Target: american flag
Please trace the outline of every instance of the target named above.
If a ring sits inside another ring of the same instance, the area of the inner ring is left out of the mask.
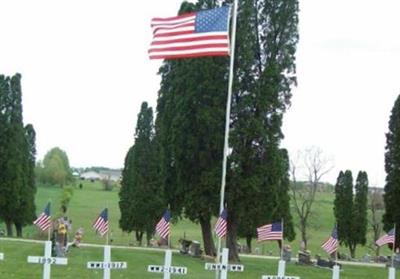
[[[271,223],[273,224],[268,224],[257,228],[257,240],[259,241],[272,240],[282,240],[283,236],[283,234],[282,223]]]
[[[44,231],[50,228],[51,224],[50,207],[50,201],[45,208],[44,210],[33,223],[34,224],[39,227],[42,231]]]
[[[389,243],[394,243],[395,241],[395,229],[391,229],[388,233],[379,238],[376,242],[376,245],[381,246],[382,246]]]
[[[218,237],[221,238],[225,236],[227,232],[227,216],[228,218],[227,210],[225,209],[223,209],[216,223],[215,228],[215,232]]]
[[[92,226],[96,231],[97,232],[99,232],[101,236],[102,236],[107,233],[109,229],[108,214],[108,210],[109,209],[105,208],[94,222]]]
[[[169,59],[208,56],[224,56],[229,55],[229,37],[228,26],[230,9],[227,5],[223,7],[191,13],[185,14],[179,16],[164,18],[153,18],[151,22],[151,26],[153,30],[153,39],[148,52],[151,59]]]
[[[321,246],[328,254],[331,254],[335,252],[338,248],[338,242],[339,244],[338,237],[337,228],[335,227],[332,232],[331,235]]]
[[[167,209],[162,217],[156,226],[156,230],[157,232],[162,238],[167,239],[170,233],[170,224],[171,214],[169,210]]]

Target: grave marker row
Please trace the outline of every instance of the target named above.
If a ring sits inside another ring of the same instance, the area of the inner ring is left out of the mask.
[[[51,257],[52,243],[51,241],[45,241],[45,247],[44,256],[28,256],[27,261],[28,263],[43,264],[43,279],[50,279],[51,265],[68,265],[68,258]],[[111,246],[107,245],[104,248],[104,261],[92,261],[87,263],[87,269],[103,269],[103,279],[110,279],[110,273],[111,269],[127,269],[127,262],[111,262]],[[163,266],[159,265],[149,265],[147,271],[157,273],[164,273],[164,279],[170,279],[171,274],[183,275],[187,275],[187,268],[185,267],[171,265],[172,259],[172,250],[166,250],[165,255],[165,262]],[[221,263],[205,263],[205,270],[215,271],[219,269],[220,273],[220,279],[227,279],[227,272],[244,272],[244,266],[237,264],[228,264],[228,249],[224,248],[222,252],[222,259]],[[279,263],[278,271],[278,275],[263,275],[261,279],[301,279],[297,276],[285,276],[285,262],[281,260]],[[340,279],[340,266],[334,265],[332,272],[332,279]],[[395,269],[390,266],[388,279],[395,279]],[[0,260],[4,260],[4,254],[0,252]]]

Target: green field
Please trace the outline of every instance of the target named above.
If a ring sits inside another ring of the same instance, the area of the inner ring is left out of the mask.
[[[109,209],[109,218],[111,229],[111,234],[112,244],[119,245],[136,245],[135,239],[133,234],[128,234],[121,231],[118,226],[118,221],[120,217],[118,202],[118,187],[111,191],[104,191],[100,183],[83,181],[83,189],[75,188],[73,196],[67,213],[68,217],[72,219],[73,232],[80,227],[84,227],[85,233],[82,242],[102,244],[106,241],[95,233],[91,226],[94,220],[106,205]],[[326,255],[320,246],[330,235],[334,222],[333,209],[332,211],[334,194],[326,193],[317,193],[317,197],[314,205],[315,211],[314,224],[314,228],[310,230],[309,249],[313,255],[317,254]],[[186,239],[201,241],[201,235],[200,226],[185,219],[181,219],[176,223],[172,225],[172,243],[173,247],[178,247],[178,239],[186,237]],[[49,200],[52,200],[52,211],[58,211],[61,189],[57,187],[39,187],[36,197],[37,213],[39,214]],[[253,244],[253,253],[256,249],[259,254],[279,256],[279,250],[276,242],[271,242],[257,243],[254,239]],[[38,239],[44,239],[47,235],[40,235],[36,227],[31,226],[24,229],[24,237]],[[357,246],[357,257],[360,258],[367,253],[373,256],[373,252],[365,247]],[[293,251],[298,251],[300,242],[298,236],[294,241],[290,243]],[[391,251],[385,247],[381,249],[381,255],[390,255]],[[348,249],[342,246],[339,251],[348,254]],[[240,243],[245,244],[244,239]]]
[[[37,244],[6,241],[0,242],[0,248],[5,254],[5,260],[0,263],[0,278],[41,278],[42,269],[41,265],[26,263],[27,255],[43,255],[43,244]],[[150,273],[147,272],[147,265],[162,265],[164,254],[161,252],[131,250],[125,249],[112,249],[112,261],[126,261],[129,269],[123,270],[111,271],[112,278],[162,278],[162,274]],[[103,251],[101,248],[74,248],[68,253],[68,266],[53,266],[51,273],[53,278],[69,278],[73,279],[94,278],[103,278],[100,271],[86,269],[86,262],[91,261],[102,261]],[[261,278],[262,275],[272,275],[277,273],[277,260],[256,259],[243,257],[241,264],[245,265],[245,271],[242,273],[230,273],[228,278]],[[175,253],[171,262],[175,266],[184,266],[188,268],[188,274],[185,276],[172,276],[190,279],[215,278],[213,272],[204,270],[204,260],[185,256]],[[363,267],[344,266],[341,277],[343,279],[387,278],[387,270],[383,268]],[[293,263],[288,263],[286,270],[286,274],[299,276],[304,279],[327,279],[332,277],[331,271],[324,269],[313,267],[307,267],[299,266]]]
[[[123,233],[118,227],[119,212],[118,203],[118,188],[108,192],[103,190],[100,183],[93,183],[84,181],[83,189],[75,188],[74,192],[67,214],[72,220],[73,229],[70,235],[71,239],[75,230],[80,227],[84,227],[83,243],[105,244],[105,239],[96,234],[91,227],[93,221],[106,205],[109,209],[109,216],[111,227],[111,235],[112,245],[130,246],[137,246],[132,234]],[[43,255],[43,244],[26,243],[3,240],[0,244],[0,252],[5,253],[5,260],[0,263],[0,278],[40,278],[42,266],[26,263],[27,255]],[[115,261],[128,261],[128,270],[118,271],[113,271],[113,278],[162,278],[161,275],[146,273],[146,267],[150,264],[162,264],[164,255],[155,251],[142,251],[130,249],[113,249],[111,258]],[[68,256],[69,266],[57,266],[52,269],[53,278],[103,278],[100,272],[86,269],[86,261],[101,261],[103,252],[101,248],[73,248]],[[326,255],[320,247],[321,243],[329,236],[333,222],[332,206],[333,194],[319,193],[315,206],[317,214],[318,226],[310,232],[311,237],[309,247],[313,255],[317,254]],[[241,274],[231,274],[228,278],[260,278],[264,274],[276,274],[277,268],[277,260],[255,259],[242,256],[242,262],[245,266],[245,272]],[[179,221],[172,226],[172,247],[179,248],[178,240],[184,237],[188,239],[201,241],[200,226],[184,219]],[[216,278],[209,272],[204,270],[204,261],[174,253],[173,265],[188,267],[189,274],[181,278]],[[62,190],[57,187],[39,187],[36,199],[38,215],[50,199],[52,202],[52,215],[58,211]],[[340,278],[387,278],[387,271],[382,268],[345,266]],[[303,267],[290,263],[287,267],[287,274],[301,276],[301,278],[331,278],[331,271],[312,267]],[[257,250],[258,254],[277,256],[279,252],[275,241],[261,244],[254,242],[253,251]],[[35,226],[30,226],[24,229],[24,238],[41,239],[46,239],[47,235],[40,233]],[[373,254],[365,248],[360,247],[357,254],[360,256],[368,252]],[[294,254],[298,249],[298,239],[291,243]],[[384,248],[381,253],[390,255],[390,249]],[[339,250],[347,253],[347,248],[343,247]]]

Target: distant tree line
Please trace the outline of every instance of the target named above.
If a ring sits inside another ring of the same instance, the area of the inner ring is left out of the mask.
[[[162,211],[169,205],[174,217],[182,216],[200,224],[206,255],[216,255],[211,220],[219,215],[219,206],[227,85],[229,59],[225,57],[208,57],[203,58],[164,61],[159,71],[161,82],[157,103],[157,116],[153,124],[153,113],[146,103],[142,103],[135,134],[135,141],[126,156],[120,195],[121,228],[126,231],[134,231],[138,234],[154,232],[154,225],[162,215]],[[225,202],[228,210],[228,234],[226,243],[232,259],[238,259],[237,237],[246,237],[249,247],[259,225],[284,220],[285,239],[293,240],[295,235],[289,207],[289,160],[287,151],[280,146],[283,135],[281,128],[283,115],[290,103],[291,89],[296,82],[295,71],[295,55],[298,38],[298,0],[258,0],[242,2],[239,8],[232,108],[230,123],[230,154],[228,160],[226,196]],[[179,13],[192,12],[197,10],[215,8],[216,1],[199,0],[196,4],[186,2],[182,4]],[[223,5],[232,3],[223,0]]]
[[[34,200],[36,192],[34,171],[35,165],[36,150],[35,143],[35,131],[32,125],[28,124],[24,126],[22,112],[22,101],[21,78],[21,74],[16,74],[12,77],[0,75],[0,219],[5,222],[8,237],[13,235],[13,224],[15,227],[17,236],[22,237],[22,228],[27,225],[31,224],[35,217],[35,207]]]

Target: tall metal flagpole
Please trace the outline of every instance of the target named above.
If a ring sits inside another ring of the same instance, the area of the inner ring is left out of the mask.
[[[229,79],[227,100],[226,107],[225,131],[224,144],[223,157],[222,174],[220,196],[220,215],[224,209],[224,202],[226,179],[227,158],[228,154],[229,146],[229,135],[230,117],[231,105],[232,93],[233,81],[234,59],[235,50],[236,30],[236,20],[237,16],[238,0],[234,0],[233,8],[232,21],[232,39],[230,43],[230,66]],[[217,262],[220,262],[221,248],[221,238],[218,238]],[[219,273],[217,271],[217,278],[219,277]]]

